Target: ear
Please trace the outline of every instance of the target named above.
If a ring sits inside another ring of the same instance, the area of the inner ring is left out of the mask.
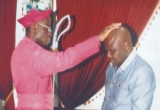
[[[129,46],[128,42],[124,42],[124,48],[127,52],[129,50]]]
[[[32,32],[37,33],[38,29],[38,25],[36,22],[34,24],[33,22],[31,26]]]

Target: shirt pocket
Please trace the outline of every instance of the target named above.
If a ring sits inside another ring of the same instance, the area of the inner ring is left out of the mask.
[[[119,81],[115,84],[114,92],[113,90],[113,96],[117,101],[122,100],[123,100],[127,97],[128,91],[127,83]]]

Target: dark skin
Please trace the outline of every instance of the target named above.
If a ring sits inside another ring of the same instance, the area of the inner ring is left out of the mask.
[[[112,64],[114,66],[118,68],[122,65],[122,64],[127,58],[132,51],[133,45],[132,47],[132,42],[130,33],[129,32],[125,27],[121,26],[120,27],[112,31],[105,40],[104,43],[105,41],[105,48],[107,51],[108,52],[107,55],[110,60],[110,61]]]
[[[36,22],[35,23],[31,23],[33,24],[27,29],[26,36],[27,36],[34,40],[35,42],[43,47],[48,45],[51,39],[52,34],[49,31],[48,33],[48,29],[38,24],[38,22]],[[117,28],[120,28],[118,27],[122,24],[120,23],[113,23],[111,28],[108,26],[107,26],[102,30],[98,36],[97,36],[100,42],[103,42],[107,37],[109,33],[113,30]],[[50,17],[49,17],[41,21],[39,21],[39,24],[40,23],[46,26],[51,27],[51,21]]]
[[[32,23],[32,25],[27,29],[26,36],[27,36],[34,40],[35,42],[43,47],[48,45],[51,39],[52,34],[50,33],[52,32],[48,32],[48,29],[38,24],[38,22],[34,22],[36,23]],[[39,22],[40,23],[46,26],[51,27],[51,21],[50,17],[47,18]]]

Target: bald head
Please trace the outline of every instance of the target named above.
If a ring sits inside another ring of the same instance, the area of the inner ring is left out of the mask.
[[[132,42],[130,33],[127,28],[123,27],[125,26],[120,26],[120,27],[112,31],[109,35],[105,41],[105,42],[109,41],[123,43],[127,42],[130,47],[132,47]]]
[[[133,47],[132,46],[132,42],[130,33],[127,28],[123,27],[125,26],[120,26],[119,28],[115,29],[112,31],[111,32],[105,40],[104,42],[105,44],[105,48],[107,51],[108,52],[108,56],[113,64],[113,66],[115,62],[115,66],[119,67],[125,60],[129,55],[131,52]]]

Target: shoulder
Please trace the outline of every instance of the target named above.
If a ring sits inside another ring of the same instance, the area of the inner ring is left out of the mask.
[[[139,72],[137,71],[142,71],[149,72],[153,73],[153,70],[149,63],[140,56],[137,54],[134,59],[132,63],[134,64],[135,70],[135,71]]]
[[[132,78],[136,80],[143,81],[147,83],[148,82],[153,82],[151,81],[156,79],[155,78],[154,72],[152,68],[149,64],[149,63],[144,60],[141,56],[137,55],[136,56],[133,62],[132,63],[134,64],[133,68],[134,70],[133,71]]]

